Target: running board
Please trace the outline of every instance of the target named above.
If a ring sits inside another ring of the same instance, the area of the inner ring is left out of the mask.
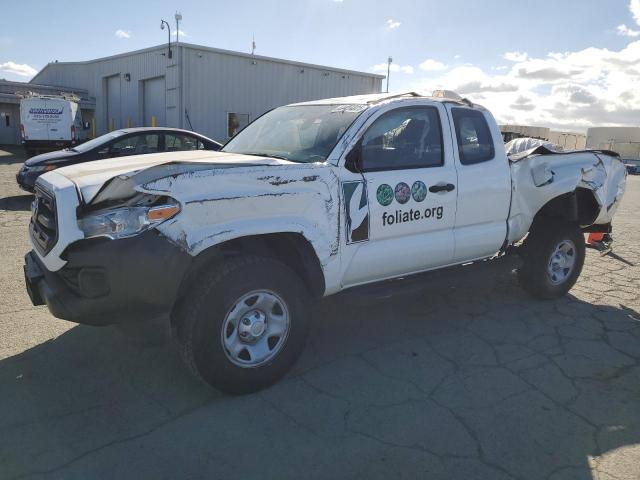
[[[350,288],[337,295],[349,296],[351,301],[360,298],[370,300],[374,298],[378,300],[404,295],[411,295],[424,290],[434,284],[440,286],[449,284],[453,286],[460,281],[462,275],[465,283],[479,281],[487,275],[505,274],[521,266],[521,260],[519,256],[513,253],[494,259],[489,259],[430,271]]]

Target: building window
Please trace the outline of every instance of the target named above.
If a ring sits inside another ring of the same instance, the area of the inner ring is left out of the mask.
[[[4,116],[5,125],[6,127],[10,127],[10,115],[7,113],[3,113],[2,116]]]
[[[249,114],[237,113],[228,112],[227,115],[227,119],[228,131],[227,136],[232,137],[234,136],[245,127],[249,124]]]

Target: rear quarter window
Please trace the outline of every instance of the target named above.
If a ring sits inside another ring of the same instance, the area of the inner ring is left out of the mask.
[[[495,156],[495,150],[489,127],[485,117],[481,111],[462,108],[452,108],[452,113],[458,147],[460,162],[464,165],[470,165],[492,160]]]

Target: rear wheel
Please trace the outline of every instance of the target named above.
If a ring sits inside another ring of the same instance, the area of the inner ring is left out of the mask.
[[[219,390],[236,394],[253,392],[273,384],[289,370],[303,350],[307,329],[306,307],[308,295],[300,278],[287,266],[271,258],[248,256],[229,259],[223,263],[214,271],[203,273],[196,283],[197,287],[183,299],[177,311],[177,332],[184,360],[194,373]]]
[[[576,282],[581,272],[585,257],[585,248],[584,239],[578,225],[567,221],[552,219],[544,219],[534,226],[521,251],[523,265],[518,271],[518,278],[523,288],[536,298],[549,299],[560,297],[566,294]]]

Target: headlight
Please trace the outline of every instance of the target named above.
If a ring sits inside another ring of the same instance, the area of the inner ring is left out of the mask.
[[[78,226],[84,233],[86,238],[90,238],[103,236],[113,239],[124,238],[134,236],[158,225],[176,215],[180,210],[179,204],[173,200],[160,205],[148,206],[130,206],[101,210],[90,214],[78,220]]]
[[[31,167],[26,166],[26,170],[30,172],[39,173],[50,171],[55,169],[58,167],[55,165],[39,165]]]

